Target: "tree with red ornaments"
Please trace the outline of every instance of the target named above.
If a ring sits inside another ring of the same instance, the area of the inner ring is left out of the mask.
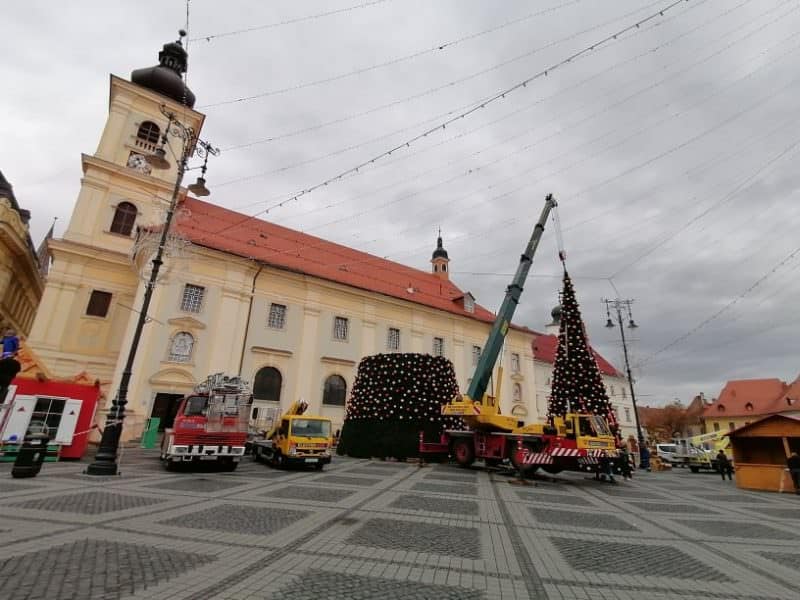
[[[594,355],[588,342],[584,325],[571,279],[565,268],[563,280],[562,308],[557,351],[552,379],[551,394],[548,406],[548,420],[552,421],[554,416],[563,416],[569,412],[579,412],[599,415],[606,418],[614,435],[619,441],[619,427],[609,399]]]

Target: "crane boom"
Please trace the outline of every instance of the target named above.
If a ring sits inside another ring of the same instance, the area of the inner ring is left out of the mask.
[[[466,395],[473,400],[481,401],[488,387],[490,378],[505,339],[508,329],[517,306],[535,254],[550,212],[557,207],[557,203],[552,194],[548,194],[543,209],[526,248],[522,255],[512,282],[507,288],[503,302],[493,324],[484,349],[480,357]]]

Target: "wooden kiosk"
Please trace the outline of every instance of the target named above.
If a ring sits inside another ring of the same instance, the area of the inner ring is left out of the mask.
[[[786,465],[786,460],[792,452],[800,452],[800,414],[789,415],[783,414],[774,414],[732,431],[729,435],[733,451],[737,486],[744,489],[760,490],[780,492],[795,492],[794,487]]]

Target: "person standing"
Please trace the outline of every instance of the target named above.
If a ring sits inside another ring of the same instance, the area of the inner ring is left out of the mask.
[[[724,451],[720,449],[716,457],[717,461],[718,468],[721,475],[723,482],[727,473],[728,480],[732,480],[733,468],[731,462],[728,458]]]
[[[2,339],[2,355],[0,355],[0,359],[14,358],[19,350],[19,340],[13,329],[7,329],[3,338]]]
[[[633,464],[633,459],[626,446],[622,446],[619,453],[620,469],[623,476],[624,480],[632,479]]]
[[[790,473],[795,490],[795,494],[800,495],[800,457],[797,452],[792,452],[790,456],[787,459],[787,467]]]

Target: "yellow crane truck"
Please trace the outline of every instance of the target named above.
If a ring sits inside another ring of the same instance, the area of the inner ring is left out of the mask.
[[[253,440],[251,446],[254,460],[266,462],[277,468],[296,466],[311,466],[318,470],[322,470],[326,464],[331,463],[332,451],[331,420],[325,417],[305,415],[308,404],[302,400],[297,400],[265,434],[263,439]]]

